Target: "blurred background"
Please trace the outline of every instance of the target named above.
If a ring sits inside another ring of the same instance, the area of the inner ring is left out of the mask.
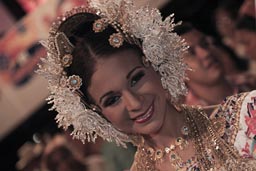
[[[0,150],[0,171],[11,171],[22,170],[26,171],[55,170],[68,170],[70,166],[72,171],[79,170],[102,170],[104,164],[110,157],[104,158],[104,154],[109,153],[109,150],[120,152],[123,149],[113,149],[111,144],[106,145],[100,140],[93,144],[83,144],[78,141],[74,141],[69,135],[68,131],[64,133],[61,129],[57,128],[54,120],[56,113],[47,111],[50,105],[46,104],[45,99],[48,94],[46,81],[34,73],[40,58],[45,56],[45,51],[40,44],[39,41],[47,38],[49,28],[56,17],[75,6],[79,6],[84,4],[84,0],[1,0],[0,3]],[[234,66],[232,71],[227,71],[230,75],[245,72],[252,74],[256,72],[255,66],[256,56],[256,43],[255,0],[161,0],[157,1],[153,0],[139,0],[135,2],[137,6],[147,4],[160,9],[164,18],[174,12],[176,21],[183,21],[190,24],[199,31],[214,38],[216,42],[230,53],[230,62],[226,66],[230,64]],[[123,170],[129,167],[130,162],[124,157],[125,165],[115,170]],[[132,146],[130,152],[126,150],[127,156],[132,156],[134,150]],[[64,167],[59,163],[67,163]],[[113,168],[118,166],[108,166]],[[244,18],[250,18],[245,21]],[[56,165],[60,165],[57,169]],[[112,157],[117,162],[116,158]]]

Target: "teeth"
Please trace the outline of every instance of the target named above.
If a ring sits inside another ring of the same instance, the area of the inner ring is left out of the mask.
[[[143,120],[147,118],[151,115],[151,112],[153,108],[152,105],[147,112],[147,113],[137,118],[136,120],[139,121]]]

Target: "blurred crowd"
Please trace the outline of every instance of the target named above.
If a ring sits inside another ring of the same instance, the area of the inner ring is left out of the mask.
[[[19,150],[18,155],[20,159],[16,164],[17,170],[26,171],[102,171],[108,170],[117,171],[129,169],[132,162],[135,149],[132,145],[128,144],[128,148],[126,149],[118,147],[114,144],[105,142],[99,138],[94,143],[90,142],[81,143],[81,141],[72,139],[69,131],[61,133],[58,133],[54,135],[47,134],[39,135],[33,135],[36,136],[33,141],[25,143]]]
[[[211,14],[211,26],[215,33],[210,35],[205,29],[204,24],[200,25],[194,22],[190,22],[184,15],[186,21],[174,29],[181,37],[185,39],[189,46],[188,52],[184,57],[185,61],[191,69],[187,72],[188,78],[186,82],[189,89],[188,95],[184,99],[184,103],[191,105],[211,106],[221,103],[224,98],[233,94],[255,89],[256,85],[256,9],[254,0],[221,0]],[[99,139],[96,143],[83,143],[71,139],[68,132],[51,136],[42,135],[40,142],[27,143],[22,146],[18,153],[20,158],[16,166],[18,170],[25,171],[119,171],[129,169],[133,159],[133,155],[135,151],[134,147],[128,145],[128,149],[119,148],[110,143],[106,143]],[[187,12],[195,13],[195,11],[201,9],[193,9],[193,5],[188,7],[192,8]]]

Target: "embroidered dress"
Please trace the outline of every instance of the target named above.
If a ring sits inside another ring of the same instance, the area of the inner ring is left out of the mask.
[[[214,133],[207,132],[205,133],[210,135],[200,134],[203,138],[201,140],[203,145],[202,149],[210,152],[208,153],[198,152],[199,149],[195,143],[197,161],[186,167],[180,167],[180,169],[175,168],[175,170],[186,171],[204,171],[208,170],[215,171],[245,171],[249,170],[253,171],[256,170],[256,104],[256,90],[248,93],[243,93],[231,96],[226,98],[218,109],[215,115],[208,122],[207,119],[200,124],[200,119],[194,119],[194,122],[199,129],[204,129],[203,124],[210,124],[205,129],[212,129]],[[154,160],[148,156],[147,152],[143,145],[139,146],[135,158],[134,167],[133,165],[132,171],[156,171],[156,164]],[[188,107],[187,113],[192,117],[198,118],[204,114],[199,112],[201,110]],[[219,145],[214,146],[214,143],[211,142],[214,138]],[[223,123],[219,121],[223,119]],[[201,142],[197,140],[193,142]],[[208,143],[205,139],[208,139]],[[220,138],[218,139],[218,134]]]
[[[244,93],[228,97],[224,102],[217,113],[216,117],[224,116],[226,119],[226,129],[223,138],[226,142],[235,147],[243,158],[252,158],[256,159],[256,144],[255,146],[256,138],[256,91],[253,91],[249,93]]]

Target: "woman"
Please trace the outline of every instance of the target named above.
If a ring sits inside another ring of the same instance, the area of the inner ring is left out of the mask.
[[[125,146],[125,143],[130,142],[137,146],[137,151],[131,171],[154,170],[230,170],[255,169],[255,160],[241,158],[233,141],[223,139],[227,136],[232,138],[236,135],[226,133],[225,114],[225,107],[219,109],[217,118],[210,120],[203,111],[195,107],[188,107],[179,105],[179,101],[186,91],[184,82],[186,67],[181,58],[187,47],[177,34],[172,32],[174,26],[172,17],[168,17],[163,21],[158,10],[145,7],[136,10],[131,1],[106,1],[100,2],[89,2],[89,8],[79,8],[72,10],[55,22],[50,32],[48,41],[43,43],[48,51],[47,59],[43,59],[44,64],[37,71],[48,79],[51,95],[48,99],[58,113],[57,118],[59,125],[65,128],[73,126],[73,136],[82,140],[94,141],[98,135],[108,141],[114,141],[119,145]],[[243,94],[230,99],[240,102],[256,93]],[[253,156],[249,151],[247,158]],[[236,108],[238,112],[236,116],[240,115],[240,111]],[[230,123],[229,116],[226,124]],[[232,134],[238,130],[231,130]],[[226,104],[231,103],[232,101],[228,100]]]

